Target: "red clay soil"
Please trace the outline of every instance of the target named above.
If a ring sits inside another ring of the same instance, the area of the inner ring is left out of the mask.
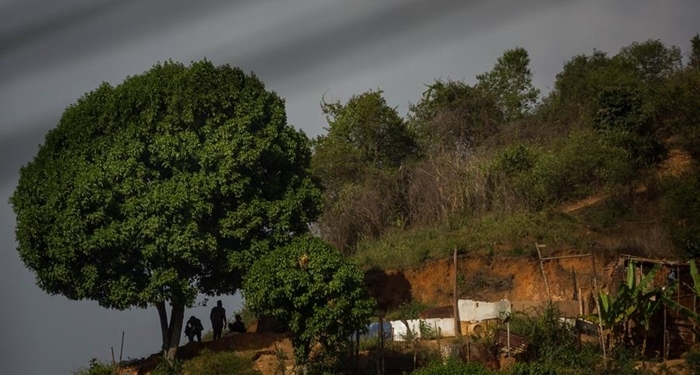
[[[460,298],[465,298],[492,301],[507,299],[514,301],[547,301],[547,292],[538,260],[530,257],[508,258],[495,258],[490,261],[485,256],[458,258],[458,271],[461,280],[458,284]],[[454,269],[452,259],[444,259],[430,262],[420,269],[379,271],[373,271],[366,279],[376,298],[388,308],[395,307],[405,302],[414,301],[439,306],[450,305],[452,301]],[[574,294],[580,286],[583,292],[589,292],[593,275],[591,257],[544,261],[544,268],[553,300],[569,300],[574,298]],[[605,279],[603,269],[613,258],[604,255],[596,256],[596,270],[602,287]]]

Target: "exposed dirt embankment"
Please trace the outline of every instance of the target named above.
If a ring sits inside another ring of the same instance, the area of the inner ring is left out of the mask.
[[[528,257],[508,258],[475,257],[458,257],[457,274],[457,285],[459,298],[475,299],[493,301],[506,298],[512,301],[547,301],[547,289],[538,258]],[[437,305],[448,305],[452,303],[454,268],[453,259],[444,259],[427,263],[419,269],[403,270],[372,270],[367,273],[367,282],[383,308],[391,309],[405,302],[413,301]],[[574,299],[580,287],[584,294],[592,290],[593,270],[593,263],[590,256],[585,257],[545,260],[543,266],[553,301]],[[608,273],[604,268],[617,258],[602,254],[596,255],[595,264],[599,287],[604,287],[608,279]]]

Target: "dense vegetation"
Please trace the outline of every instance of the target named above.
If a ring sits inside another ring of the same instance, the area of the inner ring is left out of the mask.
[[[312,360],[324,357],[333,357],[347,342],[354,332],[366,330],[366,326],[374,312],[375,303],[370,297],[364,282],[363,274],[358,268],[351,264],[334,248],[319,238],[306,236],[299,238],[286,247],[279,248],[257,261],[249,272],[244,283],[244,296],[248,307],[260,316],[271,316],[286,324],[291,332],[296,363],[301,366],[305,366]]]
[[[653,231],[647,227],[639,231],[656,238],[633,239],[640,233],[618,234],[619,246],[644,255],[686,257],[700,255],[699,172],[696,163],[700,150],[700,36],[693,37],[686,59],[678,46],[666,46],[660,39],[631,44],[612,56],[600,51],[573,56],[556,77],[552,91],[543,96],[532,86],[528,52],[520,47],[506,51],[491,70],[477,76],[474,84],[458,81],[438,81],[428,86],[421,99],[410,107],[405,119],[386,103],[381,91],[371,91],[351,97],[347,102],[322,103],[328,119],[327,133],[313,140],[312,168],[324,187],[324,209],[317,228],[323,238],[367,266],[411,267],[431,258],[445,257],[456,246],[462,251],[479,251],[504,242],[514,249],[537,240],[547,242],[551,250],[563,245],[577,247],[584,246],[575,229],[586,226],[604,235],[623,221],[633,219],[652,221]],[[679,178],[656,172],[671,150],[691,157],[694,161]],[[595,207],[572,214],[561,211],[560,206],[590,196],[602,198]]]
[[[528,52],[522,48],[507,50],[490,71],[477,75],[474,83],[439,80],[428,86],[418,102],[411,104],[405,118],[388,105],[380,89],[352,96],[347,102],[321,102],[328,121],[327,133],[309,142],[313,153],[307,154],[303,137],[295,135],[288,138],[303,143],[296,176],[291,181],[301,194],[283,195],[292,200],[289,206],[262,205],[270,209],[266,218],[284,219],[277,232],[257,218],[250,223],[262,231],[251,237],[251,228],[238,221],[237,238],[247,241],[262,238],[260,244],[245,242],[257,251],[227,257],[242,260],[251,273],[241,272],[229,281],[244,285],[252,310],[282,319],[291,328],[298,364],[307,365],[316,349],[321,362],[331,359],[329,368],[343,362],[350,335],[366,323],[374,305],[362,288],[361,272],[349,261],[380,268],[418,266],[427,259],[444,257],[456,247],[462,252],[510,251],[514,257],[523,254],[523,248],[534,241],[547,242],[549,250],[562,246],[584,248],[580,227],[617,240],[611,246],[641,255],[689,258],[700,256],[700,81],[700,36],[693,37],[685,57],[680,48],[655,40],[633,43],[612,56],[599,51],[573,56],[556,77],[552,91],[543,96],[533,87]],[[651,317],[665,304],[700,324],[699,316],[666,297],[670,290],[648,286],[656,268],[637,282],[631,265],[628,277],[613,297],[602,292],[597,298],[602,314],[591,318],[602,325],[608,359],[601,361],[601,346],[576,343],[576,331],[551,307],[534,315],[512,314],[511,330],[527,337],[531,344],[523,362],[497,373],[478,363],[445,362],[433,352],[423,356],[429,364],[416,374],[531,374],[644,373],[635,368],[635,361],[646,356],[646,340],[638,341],[624,329],[629,321],[648,330]],[[182,365],[187,372],[222,374],[235,366],[240,373],[253,373],[248,359],[234,355],[205,353],[203,357]],[[316,216],[318,199],[313,182],[299,185],[307,176],[307,160],[312,175],[322,187],[323,208],[313,228],[323,240],[296,236],[307,229],[300,226]],[[472,339],[492,358],[493,331]],[[592,196],[594,204],[575,211],[564,207]],[[394,315],[416,315],[419,305],[403,305]],[[672,155],[681,155],[684,163],[680,169],[663,164]],[[693,262],[694,293],[700,295],[700,276]],[[621,224],[641,221],[646,225],[624,232]],[[101,374],[108,366],[92,363],[88,373]],[[700,363],[697,351],[690,351],[687,363]],[[248,206],[240,214],[251,214],[257,206]],[[22,210],[21,192],[14,202]],[[25,242],[35,238],[25,233]]]

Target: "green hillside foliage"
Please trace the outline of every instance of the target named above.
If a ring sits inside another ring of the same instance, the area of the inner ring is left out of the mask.
[[[369,91],[343,102],[321,104],[328,117],[328,133],[314,140],[313,171],[324,188],[324,209],[316,226],[322,237],[348,255],[355,256],[362,265],[389,268],[413,267],[427,260],[448,256],[456,246],[460,252],[503,252],[507,255],[528,255],[534,240],[547,243],[549,252],[561,248],[585,248],[587,239],[580,233],[593,230],[598,238],[618,233],[617,247],[636,254],[684,257],[700,255],[697,165],[700,149],[700,36],[690,41],[688,51],[653,40],[632,43],[613,55],[598,51],[576,55],[564,63],[551,91],[543,95],[533,87],[529,53],[520,46],[504,52],[491,71],[478,75],[472,82],[439,80],[428,85],[419,102],[411,104],[404,119],[388,105],[381,90]],[[659,173],[669,158],[669,151],[691,158],[675,173]],[[618,232],[623,224],[643,221],[651,224],[642,229]],[[591,202],[575,207],[584,198]]]

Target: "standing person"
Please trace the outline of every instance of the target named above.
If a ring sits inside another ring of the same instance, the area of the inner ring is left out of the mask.
[[[193,342],[195,337],[197,338],[197,342],[201,342],[201,333],[203,330],[203,326],[200,320],[193,316],[187,321],[185,333],[190,343]]]
[[[222,300],[217,300],[217,306],[212,309],[210,315],[210,319],[212,324],[213,332],[213,340],[216,340],[220,338],[223,330],[223,328],[226,322],[226,314],[225,310],[222,306]]]

